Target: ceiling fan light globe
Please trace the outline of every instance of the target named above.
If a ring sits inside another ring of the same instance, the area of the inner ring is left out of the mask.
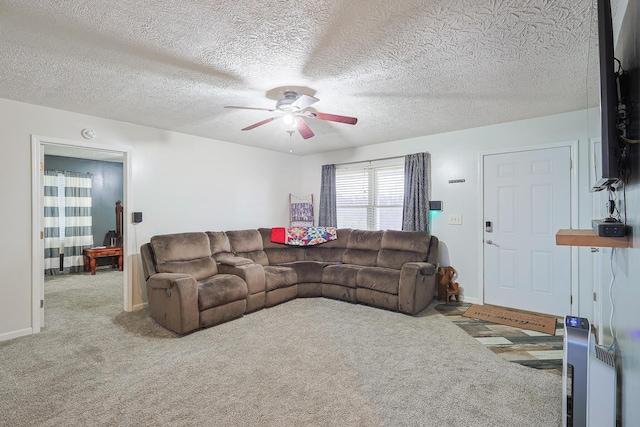
[[[283,120],[285,124],[289,125],[293,125],[295,120],[295,119],[293,115],[294,114],[288,113],[283,116]]]

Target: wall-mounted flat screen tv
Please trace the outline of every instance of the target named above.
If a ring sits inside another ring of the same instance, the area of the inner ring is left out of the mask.
[[[612,17],[610,0],[598,0],[597,5],[598,40],[599,68],[600,98],[601,144],[601,174],[591,191],[600,191],[608,188],[617,182],[620,177],[620,158],[621,150],[618,129],[618,110],[619,102],[617,76],[614,67],[615,60],[614,53],[614,43]]]

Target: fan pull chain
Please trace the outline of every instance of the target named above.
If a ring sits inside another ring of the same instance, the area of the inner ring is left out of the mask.
[[[287,130],[288,135],[289,133],[290,139],[290,148],[289,153],[293,153],[293,145],[292,138],[294,131],[292,130]]]

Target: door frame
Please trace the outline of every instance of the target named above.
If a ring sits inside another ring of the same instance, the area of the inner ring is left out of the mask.
[[[577,228],[578,222],[578,178],[579,140],[571,140],[562,142],[514,147],[506,147],[501,149],[479,152],[479,174],[478,181],[479,206],[477,223],[478,225],[478,237],[477,242],[479,273],[478,274],[478,287],[479,303],[484,304],[485,297],[484,270],[484,252],[485,248],[484,239],[484,157],[491,155],[508,154],[527,151],[541,150],[565,147],[570,147],[570,153],[571,166],[570,177],[570,189],[571,193],[570,208],[570,218],[571,228]],[[577,313],[579,301],[579,286],[578,251],[573,247],[570,248],[571,270],[571,294],[572,298],[571,303],[570,314]]]
[[[591,247],[592,275],[592,286],[594,294],[592,310],[592,324],[597,330],[602,332],[597,334],[598,340],[597,344],[603,345],[605,332],[602,325],[605,325],[603,300],[606,298],[607,293],[603,292],[603,260],[606,259],[604,251],[608,248],[599,247]],[[601,144],[602,142],[600,137],[594,137],[589,139],[589,188],[593,187],[601,175]],[[603,205],[600,200],[605,191],[592,192],[592,210],[594,218],[602,218],[601,211]]]
[[[32,220],[32,254],[31,258],[32,270],[31,278],[32,306],[31,321],[33,334],[39,333],[44,324],[44,309],[39,301],[44,300],[44,240],[40,234],[44,229],[44,209],[43,204],[44,184],[40,164],[44,156],[45,146],[58,146],[90,151],[98,151],[123,155],[123,206],[124,210],[123,233],[123,249],[125,261],[123,269],[124,281],[124,291],[123,306],[125,311],[133,311],[133,269],[132,265],[134,252],[131,248],[134,239],[130,238],[133,226],[125,219],[130,217],[132,201],[132,192],[131,188],[132,178],[131,155],[131,147],[120,145],[108,145],[91,142],[75,141],[35,135],[31,134],[31,164]]]

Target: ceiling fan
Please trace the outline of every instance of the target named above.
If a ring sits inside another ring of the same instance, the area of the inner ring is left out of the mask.
[[[355,125],[357,122],[357,118],[318,112],[305,111],[305,110],[320,99],[308,95],[298,95],[296,91],[290,90],[284,92],[284,97],[276,102],[275,109],[253,107],[231,106],[225,106],[225,108],[247,109],[254,110],[261,110],[282,113],[283,120],[292,128],[287,132],[293,132],[293,129],[297,130],[304,139],[312,138],[314,134],[307,124],[304,119],[314,119],[330,121]],[[275,116],[241,129],[243,131],[251,130],[279,118],[281,116]]]

